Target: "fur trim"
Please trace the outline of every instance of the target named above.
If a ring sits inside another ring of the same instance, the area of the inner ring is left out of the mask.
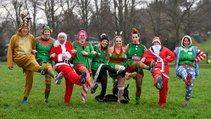
[[[67,36],[66,33],[62,32],[60,32],[57,36],[57,40],[59,37],[60,36],[64,36],[65,38],[65,40],[67,40]]]
[[[54,42],[54,47],[59,47],[57,46],[62,45],[64,44],[65,46],[66,42],[66,41],[62,44],[57,40]]]
[[[155,36],[152,41],[152,45],[155,41],[159,42],[160,46],[161,45],[160,38],[157,36]]]
[[[181,46],[184,47],[183,43],[184,39],[184,38],[188,38],[190,42],[189,46],[193,45],[192,44],[192,39],[189,35],[185,35],[185,37],[184,35],[181,41]]]

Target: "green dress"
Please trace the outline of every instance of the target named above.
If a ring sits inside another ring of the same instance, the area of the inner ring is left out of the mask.
[[[111,67],[115,69],[116,65],[124,66],[125,64],[125,52],[124,54],[122,47],[120,53],[118,54],[115,49],[114,47],[114,50],[111,55],[110,57],[109,64]],[[116,78],[116,76],[112,76],[109,72],[110,77],[113,79],[113,84],[115,82]]]
[[[124,54],[122,47],[120,53],[118,54],[115,49],[114,47],[114,50],[111,55],[110,58],[109,65],[113,68],[115,68],[116,65],[124,66],[125,64],[125,52]]]
[[[127,67],[130,66],[131,62],[135,62],[138,61],[133,58],[134,57],[136,57],[138,60],[140,57],[140,60],[142,56],[145,51],[146,47],[142,44],[138,45],[130,43],[128,46],[128,50],[127,57],[128,58],[126,62]]]

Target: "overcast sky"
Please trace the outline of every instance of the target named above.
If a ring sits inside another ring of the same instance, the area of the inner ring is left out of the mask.
[[[5,17],[7,14],[8,13],[2,5],[6,5],[7,9],[11,12],[12,15],[13,13],[13,17],[15,16],[13,8],[10,2],[12,0],[0,0],[0,22],[4,21],[6,17]],[[37,18],[37,23],[45,23],[47,20],[45,16],[43,11],[39,10],[38,9]],[[137,8],[145,7],[146,6],[144,3],[143,5],[137,6]],[[144,0],[142,1],[147,1],[149,3],[155,0]],[[94,1],[94,0],[91,0],[93,5]],[[22,0],[21,0],[19,1],[24,1]],[[30,15],[32,16],[31,13]]]

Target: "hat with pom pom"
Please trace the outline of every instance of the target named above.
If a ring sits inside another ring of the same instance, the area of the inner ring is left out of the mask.
[[[160,39],[160,37],[156,36],[154,36],[152,42],[152,44],[157,41],[157,43],[158,41],[160,45],[161,44]]]
[[[100,40],[99,38],[100,41],[105,40],[109,41],[109,40],[106,34],[104,33],[103,32],[100,36]]]

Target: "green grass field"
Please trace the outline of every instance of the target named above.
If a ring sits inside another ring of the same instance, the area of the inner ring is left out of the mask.
[[[207,52],[211,53],[211,49],[210,46],[211,42],[211,38],[210,38],[208,39],[207,40],[207,41],[202,43],[198,45],[199,48],[205,52]]]
[[[44,104],[44,77],[39,74],[40,73],[35,73],[33,88],[30,95],[29,100],[29,104],[26,106],[22,105],[21,103],[23,96],[24,82],[24,75],[19,67],[15,66],[15,68],[11,71],[7,69],[6,63],[0,63],[0,107],[0,119],[7,119],[207,119],[211,118],[211,74],[210,65],[203,66],[200,70],[201,76],[196,79],[195,84],[193,90],[193,94],[190,105],[187,107],[183,107],[182,104],[184,100],[185,90],[185,85],[183,81],[174,77],[174,67],[171,68],[171,77],[169,81],[169,88],[167,106],[164,108],[162,108],[157,105],[158,95],[158,91],[153,85],[153,81],[151,76],[148,71],[145,71],[145,77],[142,86],[143,86],[142,90],[141,103],[140,105],[135,105],[134,100],[135,87],[135,83],[132,79],[125,82],[130,84],[129,89],[131,102],[129,104],[107,103],[99,103],[94,99],[96,95],[98,95],[100,90],[100,86],[95,94],[88,93],[88,96],[86,101],[87,105],[85,108],[80,102],[80,94],[81,88],[77,86],[74,87],[74,90],[71,103],[69,104],[63,104],[63,96],[65,88],[64,83],[64,79],[60,85],[55,85],[54,81],[52,81],[52,91],[49,100],[49,104]],[[112,84],[111,80],[109,80],[107,94],[111,94],[111,90]]]

